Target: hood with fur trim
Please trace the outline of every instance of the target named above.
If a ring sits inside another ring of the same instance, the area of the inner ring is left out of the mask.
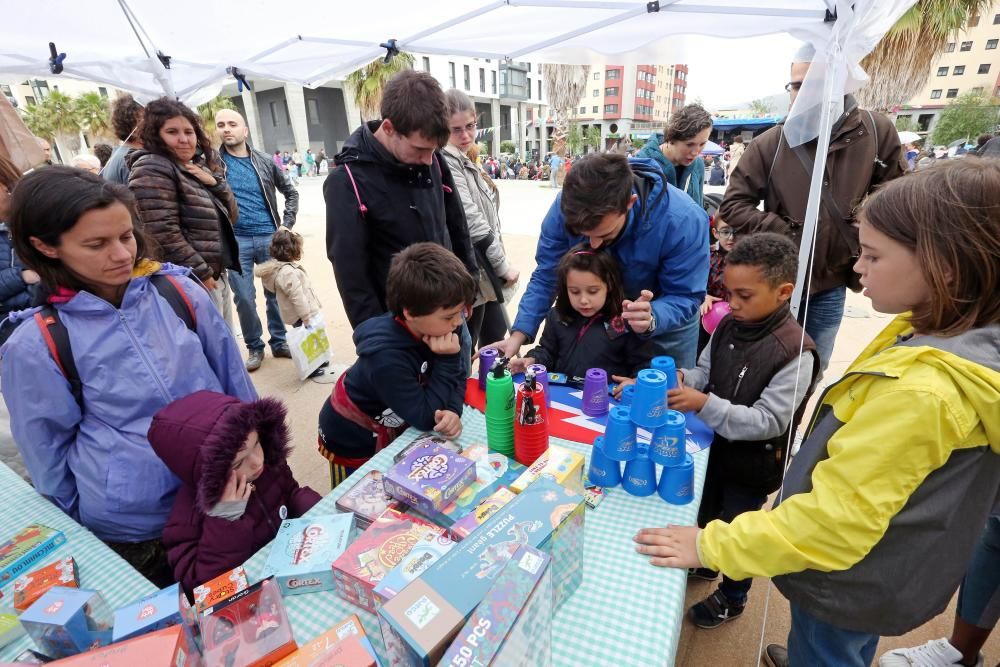
[[[256,431],[264,454],[265,466],[269,468],[285,463],[290,449],[285,406],[277,399],[266,398],[249,402],[211,391],[199,391],[171,403],[155,415],[148,433],[148,439],[155,452],[184,484],[194,489],[198,508],[205,513],[217,503],[226,485],[234,459],[251,432]]]

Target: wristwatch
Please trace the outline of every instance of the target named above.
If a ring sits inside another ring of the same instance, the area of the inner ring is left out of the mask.
[[[651,309],[650,314],[650,324],[647,330],[646,334],[652,334],[656,329],[657,324],[655,314]]]

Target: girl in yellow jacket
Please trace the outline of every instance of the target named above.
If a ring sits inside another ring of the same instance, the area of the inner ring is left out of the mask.
[[[804,444],[787,469],[779,504],[771,510],[745,513],[730,523],[715,520],[703,528],[674,526],[641,530],[636,536],[637,550],[659,567],[709,567],[737,579],[768,576],[790,601],[792,622],[787,648],[770,645],[764,657],[770,665],[858,667],[871,663],[880,635],[902,635],[943,611],[959,585],[976,542],[1000,496],[1000,216],[1000,161],[966,158],[892,181],[869,198],[859,213],[861,256],[854,267],[877,311],[900,314],[856,359],[841,379],[827,389],[813,417]]]

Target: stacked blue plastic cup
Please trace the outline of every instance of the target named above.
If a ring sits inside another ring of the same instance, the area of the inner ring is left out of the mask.
[[[647,429],[652,430],[665,424],[667,415],[666,389],[667,385],[667,376],[664,372],[654,369],[644,369],[638,373],[631,408],[631,418],[637,425]]]
[[[692,456],[685,452],[683,462],[679,465],[663,466],[657,490],[660,496],[666,502],[677,505],[689,504],[694,498],[694,465]]]
[[[677,371],[674,359],[669,356],[658,356],[651,359],[650,367],[663,372],[667,375],[667,391],[677,387]]]
[[[623,389],[620,395],[619,402],[620,406],[625,407],[631,406],[634,397],[635,389],[635,384],[630,384]]]
[[[608,420],[603,438],[604,444],[604,452],[610,459],[618,461],[629,461],[637,455],[636,438],[636,427],[630,417],[630,408],[626,407],[616,406],[610,409]]]
[[[598,436],[594,441],[591,452],[590,465],[588,471],[588,479],[591,484],[607,488],[617,486],[621,481],[621,471],[619,462],[608,457],[605,452],[605,440],[603,436]]]
[[[646,456],[640,456],[627,462],[622,478],[622,486],[629,494],[640,497],[652,495],[656,490],[656,473],[654,463]]]
[[[664,466],[683,465],[686,448],[686,420],[684,415],[676,410],[667,410],[667,423],[653,431],[649,451],[649,457],[656,463]]]

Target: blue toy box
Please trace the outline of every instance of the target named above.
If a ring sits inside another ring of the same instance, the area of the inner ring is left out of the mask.
[[[287,520],[282,522],[263,569],[263,577],[274,576],[284,596],[288,595],[332,590],[335,586],[332,565],[347,547],[355,521],[354,513],[339,514]]]
[[[188,635],[188,642],[193,645],[197,620],[194,612],[179,584],[174,584],[114,611],[113,641],[117,642],[133,638],[174,625],[182,625]]]
[[[53,587],[20,616],[20,620],[26,631],[43,654],[55,658],[67,657],[111,643],[112,635],[113,613],[98,591],[64,587]]]

